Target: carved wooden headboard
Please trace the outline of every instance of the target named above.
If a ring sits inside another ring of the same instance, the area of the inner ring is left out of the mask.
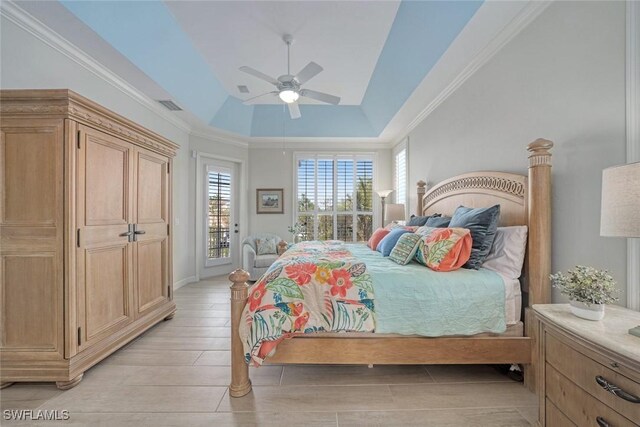
[[[459,175],[436,184],[427,191],[425,181],[419,181],[417,185],[418,202],[417,207],[417,215],[439,214],[451,216],[457,207],[462,205],[475,208],[492,206],[499,203],[501,207],[500,226],[527,225],[529,229],[528,234],[527,261],[525,272],[524,289],[529,292],[528,304],[549,303],[551,299],[549,276],[551,267],[551,155],[549,151],[554,145],[551,141],[539,139],[528,145],[529,157],[529,171],[528,176],[502,172],[475,172]]]
[[[460,175],[443,181],[429,189],[421,199],[420,211],[422,215],[439,213],[444,215],[451,216],[457,207],[462,205],[470,207],[487,207],[499,204],[501,207],[500,226],[523,225],[528,225],[526,197],[527,193],[527,176],[500,172],[476,172]]]

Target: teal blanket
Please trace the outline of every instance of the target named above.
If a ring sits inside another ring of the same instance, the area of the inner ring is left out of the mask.
[[[501,333],[506,331],[505,308],[505,286],[501,277],[496,273],[487,269],[473,270],[461,269],[451,272],[436,272],[414,262],[407,265],[399,265],[362,244],[347,244],[348,248],[355,257],[363,261],[372,277],[375,297],[376,333],[394,333],[408,335],[434,336],[455,335],[472,335],[484,332]]]

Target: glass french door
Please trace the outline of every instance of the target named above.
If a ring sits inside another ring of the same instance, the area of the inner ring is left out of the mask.
[[[213,267],[233,263],[233,255],[236,250],[238,230],[238,225],[235,216],[234,201],[235,180],[233,164],[226,165],[222,162],[213,164],[207,164],[205,171],[205,216],[205,225],[204,229],[205,235],[205,267]]]

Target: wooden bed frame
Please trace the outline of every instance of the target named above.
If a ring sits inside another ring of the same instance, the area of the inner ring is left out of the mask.
[[[530,305],[549,303],[551,294],[549,281],[551,250],[551,155],[549,151],[554,145],[551,141],[539,139],[528,145],[529,159],[528,176],[499,172],[477,172],[460,175],[441,182],[427,191],[425,181],[418,182],[418,214],[440,213],[451,215],[457,206],[483,207],[501,204],[500,226],[525,225],[529,226],[527,254],[523,277],[523,305],[525,309],[525,328],[521,336],[481,334],[469,337],[441,337],[435,338],[387,334],[347,333],[321,333],[296,337],[285,340],[278,345],[276,353],[268,358],[267,363],[286,364],[429,364],[506,364],[517,363],[525,365],[525,383],[533,391],[536,387],[536,363],[538,358],[534,350],[537,330],[529,313]],[[248,273],[238,268],[229,277],[231,283],[231,366],[232,374],[229,392],[232,397],[242,397],[251,391],[248,366],[245,361],[242,343],[238,332],[243,310],[248,297]]]

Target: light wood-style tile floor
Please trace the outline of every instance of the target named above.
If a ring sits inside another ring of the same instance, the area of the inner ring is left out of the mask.
[[[537,398],[520,384],[512,382],[489,366],[347,366],[265,366],[251,371],[254,392],[242,398],[230,398],[226,388],[230,379],[229,285],[225,276],[185,286],[174,293],[178,309],[174,320],[161,323],[88,371],[79,386],[67,391],[60,391],[52,384],[17,384],[0,391],[0,400],[3,413],[2,425],[145,426],[361,426],[530,426],[537,414]],[[14,423],[4,420],[4,409],[56,409],[70,411],[70,420]]]

